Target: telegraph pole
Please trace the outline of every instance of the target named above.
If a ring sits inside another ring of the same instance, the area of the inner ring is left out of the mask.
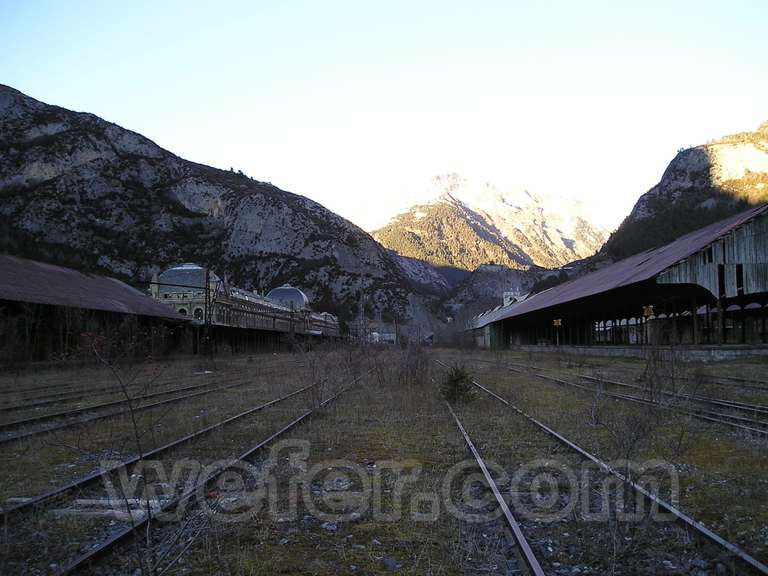
[[[290,303],[290,315],[289,338],[291,342],[291,345],[293,345],[295,339],[294,316],[294,303],[292,300]]]
[[[651,344],[650,340],[650,336],[648,323],[650,319],[650,317],[654,315],[654,305],[643,305],[643,334],[644,340],[646,345]]]
[[[212,315],[211,310],[212,300],[210,290],[210,269],[206,266],[205,281],[205,295],[204,318],[204,343],[206,355],[212,357],[213,353],[211,342],[211,327]]]

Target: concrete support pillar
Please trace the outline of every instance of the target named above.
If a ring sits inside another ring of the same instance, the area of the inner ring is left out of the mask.
[[[711,318],[711,306],[707,301],[706,306],[705,322],[706,330],[706,343],[711,344],[712,321]]]
[[[695,345],[699,343],[698,330],[698,323],[697,302],[695,296],[692,301],[693,312],[692,331],[693,329],[692,340],[693,344]]]
[[[746,343],[746,330],[747,312],[742,304],[740,313],[741,321],[741,340],[740,338],[742,344]]]
[[[724,297],[720,297],[718,304],[718,308],[720,331],[720,340],[722,344],[726,344],[727,342],[726,328],[725,309],[725,301]]]

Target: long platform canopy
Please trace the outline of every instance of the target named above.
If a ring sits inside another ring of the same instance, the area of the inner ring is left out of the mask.
[[[472,321],[472,327],[476,329],[497,321],[530,313],[535,311],[570,302],[648,280],[658,275],[671,266],[693,254],[762,213],[768,211],[768,204],[763,204],[685,235],[664,246],[637,254],[591,273],[532,295],[524,300],[500,307],[476,316]]]
[[[83,273],[72,269],[8,255],[0,254],[0,300],[105,311],[136,315],[159,317],[188,322],[189,318],[179,314],[170,307],[157,302],[142,292],[114,278]]]

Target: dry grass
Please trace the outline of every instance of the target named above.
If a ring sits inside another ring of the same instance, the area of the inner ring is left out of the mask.
[[[0,470],[0,498],[11,496],[33,496],[97,469],[101,459],[121,459],[138,454],[130,413],[80,426],[0,445],[0,457],[14,462],[14,466]],[[279,366],[273,369],[262,369],[252,374],[244,373],[238,369],[223,368],[215,380],[220,384],[243,383],[239,386],[138,412],[136,416],[142,451],[146,452],[292,390],[296,383],[290,379],[284,379],[285,368]]]
[[[325,394],[333,394],[343,383],[338,377],[338,359],[325,356],[319,361],[311,355],[292,357],[290,365],[278,361],[271,367],[270,356],[244,362],[245,370],[219,366],[224,378],[235,376],[245,385],[177,404],[161,413],[143,413],[137,423],[143,452],[247,409],[317,381],[318,365],[322,366]],[[53,434],[45,439],[36,438],[37,446],[30,446],[30,441],[15,445],[18,466],[3,471],[3,491],[10,495],[32,495],[99,467],[99,460],[121,458],[133,452],[131,423],[127,418],[89,425],[88,430]],[[12,572],[23,564],[27,570],[45,569],[45,563],[56,564],[97,542],[110,522],[108,518],[99,521],[78,516],[61,517],[47,513],[33,513],[14,518],[0,542],[2,557],[0,572]],[[284,402],[231,423],[162,455],[160,460],[169,474],[175,463],[190,459],[203,466],[238,455],[313,406],[312,396],[305,392]],[[176,484],[149,471],[130,469],[129,474],[141,473],[138,488],[146,487],[172,497],[190,478],[182,476]],[[93,486],[71,496],[64,506],[74,497],[101,498],[107,495],[102,486]],[[79,445],[69,445],[73,435],[77,436]],[[114,528],[121,522],[110,521]],[[306,367],[312,361],[312,370]]]
[[[224,536],[212,534],[196,548],[180,568],[200,575],[216,571],[244,574],[306,573],[310,574],[367,573],[388,572],[384,560],[396,562],[401,574],[456,574],[462,565],[460,529],[455,520],[442,513],[435,522],[416,521],[409,514],[416,494],[436,494],[448,467],[464,456],[464,450],[430,376],[429,362],[423,353],[413,349],[402,352],[386,352],[372,359],[373,371],[361,385],[290,436],[310,442],[309,467],[340,459],[356,464],[373,476],[395,462],[406,467],[383,477],[387,487],[381,494],[380,509],[388,514],[399,510],[399,517],[385,520],[374,514],[372,505],[356,520],[339,523],[336,531],[328,531],[303,508],[295,520],[285,521],[263,513],[248,524],[231,528]],[[402,499],[395,497],[397,479],[412,473],[415,468],[421,469],[417,480],[403,484]],[[289,482],[288,470],[277,470],[283,488]]]
[[[629,456],[636,460],[661,459],[674,464],[680,478],[681,493],[680,502],[681,508],[764,560],[768,557],[765,535],[768,530],[768,484],[765,479],[768,462],[765,441],[748,437],[717,425],[711,425],[670,411],[656,410],[649,413],[647,408],[609,399],[558,385],[528,374],[516,374],[489,363],[475,363],[478,380],[510,399],[514,399],[522,407],[586,449],[607,460]],[[633,373],[639,375],[644,367],[641,362],[600,358],[601,363],[579,368],[593,375],[595,371],[626,381]],[[536,362],[556,374],[557,361],[543,354]],[[562,377],[573,376],[579,372],[565,362],[559,373]],[[501,358],[505,361],[521,361],[520,357],[510,354]],[[494,358],[491,354],[474,353],[471,358]],[[738,374],[732,365],[731,375]]]
[[[667,411],[652,410],[553,384],[527,373],[514,373],[493,362],[525,362],[567,379],[586,374],[636,383],[652,382],[654,390],[666,389],[757,401],[763,393],[713,386],[712,374],[738,375],[738,363],[709,367],[674,366],[674,372],[688,378],[671,383],[666,365],[649,374],[644,362],[628,359],[570,358],[559,354],[507,353],[340,348],[291,355],[240,357],[205,365],[193,360],[135,366],[121,373],[133,391],[170,389],[196,378],[209,378],[214,385],[241,383],[236,387],[137,413],[136,429],[129,417],[121,417],[0,447],[0,456],[16,463],[0,471],[0,497],[35,495],[96,469],[101,458],[122,458],[136,453],[136,430],[144,452],[307,384],[315,388],[271,409],[242,420],[163,456],[166,467],[187,457],[205,463],[234,456],[308,410],[318,410],[311,420],[287,434],[287,438],[309,441],[308,467],[320,466],[322,480],[333,480],[334,468],[326,463],[339,459],[359,466],[369,480],[381,476],[383,484],[377,504],[395,518],[381,518],[371,506],[329,531],[303,503],[294,517],[262,511],[241,523],[224,525],[209,520],[184,551],[166,544],[179,531],[176,524],[158,524],[138,550],[130,546],[108,561],[115,573],[133,573],[142,558],[143,567],[162,565],[182,551],[167,573],[202,574],[387,573],[394,562],[400,574],[459,574],[500,573],[488,563],[504,556],[494,524],[471,525],[448,515],[442,502],[437,517],[428,522],[415,519],[410,512],[420,497],[437,494],[448,469],[468,456],[439,391],[440,374],[432,358],[463,365],[477,379],[601,458],[664,459],[674,464],[681,479],[681,507],[764,560],[768,552],[768,493],[764,472],[768,467],[765,444]],[[577,566],[600,573],[653,573],[662,559],[691,559],[709,553],[674,526],[657,527],[650,523],[589,522],[576,513],[559,522],[523,522],[548,571]],[[561,466],[579,470],[580,460],[495,401],[480,393],[473,402],[458,404],[456,409],[486,459],[500,463],[509,477],[533,459],[550,458]],[[32,558],[40,569],[96,539],[102,525],[89,519],[40,516],[27,519],[17,543],[3,542],[1,572]],[[50,372],[0,376],[0,388],[26,395],[39,385],[59,390],[109,385],[115,374],[92,366],[56,375]],[[271,462],[265,452],[253,460],[261,471],[274,464],[281,510],[288,510],[287,489],[292,481],[310,482],[283,457]],[[352,378],[362,375],[362,380],[327,408],[319,404]],[[159,479],[147,474],[144,480],[150,487]],[[415,469],[421,470],[416,479],[406,482]],[[364,484],[353,479],[355,490]]]

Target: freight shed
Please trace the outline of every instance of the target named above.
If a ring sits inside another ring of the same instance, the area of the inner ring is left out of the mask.
[[[186,327],[190,320],[117,279],[84,273],[68,268],[6,255],[0,255],[0,362],[77,358],[94,360],[97,354],[118,358],[166,352],[181,345],[180,339],[190,336]]]
[[[527,344],[571,345],[618,344],[695,344],[762,343],[767,342],[766,319],[768,312],[768,205],[761,205],[688,234],[665,246],[641,253],[508,305],[478,315],[470,322],[477,344],[484,347],[499,348]]]

